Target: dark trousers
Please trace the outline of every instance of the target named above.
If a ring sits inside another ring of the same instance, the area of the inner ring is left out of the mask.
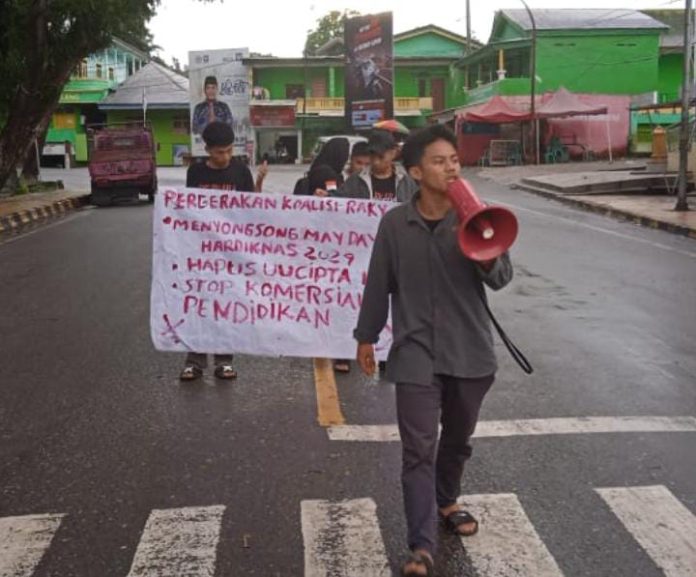
[[[397,417],[402,444],[402,485],[408,533],[408,544],[411,549],[425,549],[432,554],[436,552],[438,508],[443,508],[455,503],[460,493],[460,486],[465,461],[473,454],[469,441],[475,429],[483,399],[494,381],[494,375],[473,379],[466,379],[435,375],[430,385],[400,383],[396,384]],[[438,444],[438,423],[442,426],[440,439]]]
[[[207,367],[207,354],[203,353],[189,352],[186,357],[185,364],[197,366],[198,368],[203,369]],[[214,354],[214,365],[217,366],[224,364],[231,364],[233,359],[233,354]]]

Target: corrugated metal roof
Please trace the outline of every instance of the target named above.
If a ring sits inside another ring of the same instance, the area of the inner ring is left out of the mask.
[[[142,107],[143,93],[146,95],[148,108],[189,108],[189,82],[187,78],[169,69],[154,62],[150,62],[118,86],[115,91],[102,101],[98,107],[105,109],[114,108],[121,108]]]
[[[653,10],[640,10],[645,14],[667,25],[669,29],[662,34],[660,40],[660,44],[662,48],[679,48],[683,47],[684,41],[684,9],[655,9]]]
[[[637,10],[627,9],[532,9],[537,30],[597,29],[666,29],[666,25]],[[507,17],[525,30],[532,30],[531,21],[526,9],[506,9],[501,11]]]

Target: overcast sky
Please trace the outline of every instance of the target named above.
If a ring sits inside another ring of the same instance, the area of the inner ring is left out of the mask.
[[[395,34],[432,23],[464,36],[466,32],[465,0],[428,0],[423,2],[379,0],[354,0],[346,1],[322,0],[227,0],[205,3],[194,0],[162,0],[158,13],[151,23],[155,43],[161,47],[160,56],[169,64],[174,56],[183,64],[188,63],[188,51],[195,50],[248,47],[252,51],[287,57],[301,57],[307,31],[315,26],[317,19],[332,10],[354,9],[364,14],[385,11],[393,11]],[[530,8],[681,8],[686,3],[682,0],[526,0]],[[484,42],[488,40],[495,11],[502,8],[524,8],[520,0],[471,0],[472,34]]]

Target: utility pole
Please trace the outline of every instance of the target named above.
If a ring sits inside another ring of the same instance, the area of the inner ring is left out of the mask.
[[[536,26],[534,17],[532,12],[525,0],[521,0],[526,10],[531,22],[532,30],[530,52],[530,110],[531,118],[534,134],[534,152],[535,164],[539,165],[540,161],[538,120],[535,117],[536,113],[535,104],[536,82],[536,54]]]
[[[688,165],[688,153],[690,136],[689,113],[689,106],[691,94],[691,71],[692,37],[693,33],[692,26],[692,0],[686,0],[684,19],[683,73],[682,88],[681,122],[680,127],[679,152],[678,196],[674,211],[688,211],[687,194],[688,183],[687,179]]]
[[[467,49],[467,54],[471,54],[471,25],[470,4],[470,0],[466,0],[466,27]]]

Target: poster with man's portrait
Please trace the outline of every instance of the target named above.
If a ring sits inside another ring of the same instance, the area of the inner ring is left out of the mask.
[[[248,67],[242,61],[250,54],[247,48],[189,52],[189,74],[192,150],[192,156],[202,156],[206,155],[201,134],[208,123],[214,120],[227,123],[233,128],[235,135],[234,156],[248,155],[250,148],[253,152],[254,135],[250,121],[250,110],[251,86]]]
[[[345,79],[345,98],[347,123],[354,129],[368,129],[376,122],[393,117],[393,19],[391,11],[375,15],[360,16],[346,20],[344,38],[346,54]]]

